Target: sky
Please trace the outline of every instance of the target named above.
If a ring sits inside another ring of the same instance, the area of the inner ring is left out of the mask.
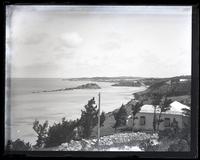
[[[109,77],[114,76],[157,77],[171,77],[181,75],[191,75],[191,20],[192,6],[108,6],[35,6],[11,5],[6,8],[6,68],[8,77],[45,78],[61,78],[84,77],[105,76]]]

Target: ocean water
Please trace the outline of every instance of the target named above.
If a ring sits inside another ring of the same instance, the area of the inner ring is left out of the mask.
[[[117,108],[119,108],[122,104],[126,104],[133,96],[133,93],[144,90],[144,87],[118,87],[110,86],[114,83],[104,82],[91,82],[98,84],[102,89],[84,89],[53,92],[31,93],[35,91],[49,90],[72,87],[75,87],[82,84],[90,83],[90,81],[67,81],[69,80],[42,78],[44,79],[21,79],[17,78],[15,79],[11,79],[10,84],[7,88],[10,94],[5,98],[7,98],[6,111],[6,139],[16,140],[18,137],[26,142],[30,142],[31,144],[35,144],[35,140],[37,139],[37,135],[32,128],[34,120],[38,120],[43,123],[47,119],[50,125],[60,122],[63,117],[67,119],[75,119],[81,117],[81,109],[84,109],[84,107],[91,98],[95,97],[96,103],[98,102],[98,93],[101,92],[101,111],[108,112],[112,111]]]

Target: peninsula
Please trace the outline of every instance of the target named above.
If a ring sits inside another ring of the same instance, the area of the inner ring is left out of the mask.
[[[49,92],[66,91],[68,90],[83,89],[101,89],[101,87],[95,83],[88,83],[86,84],[77,86],[77,87],[68,88],[64,88],[52,90],[47,90],[37,91],[31,92],[34,93]]]

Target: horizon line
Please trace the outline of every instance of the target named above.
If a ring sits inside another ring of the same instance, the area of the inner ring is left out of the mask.
[[[59,79],[74,79],[89,78],[170,78],[184,76],[191,76],[191,74],[186,74],[188,75],[179,75],[166,77],[162,77],[154,76],[156,77],[152,76],[95,76],[89,77],[91,76],[79,77],[6,77],[9,78],[25,78],[29,79],[27,78],[34,79],[39,79],[46,78],[46,79],[50,78],[54,79],[52,78]]]

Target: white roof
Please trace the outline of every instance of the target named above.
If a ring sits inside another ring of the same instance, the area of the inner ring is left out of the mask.
[[[183,110],[181,109],[186,108],[190,110],[190,107],[187,106],[177,101],[175,101],[171,103],[170,106],[171,106],[170,110],[169,110],[164,113],[169,114],[177,114],[181,115],[183,114]],[[152,105],[143,105],[141,108],[140,112],[143,113],[154,113],[154,106]],[[159,113],[160,111],[161,110],[157,108],[156,111],[156,113]]]

